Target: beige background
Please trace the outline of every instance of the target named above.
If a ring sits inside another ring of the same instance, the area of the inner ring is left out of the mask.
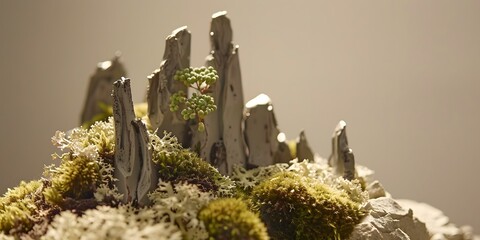
[[[116,50],[121,50],[129,75],[133,80],[135,101],[142,100],[147,83],[146,76],[159,66],[163,52],[165,37],[176,27],[188,25],[193,35],[192,65],[201,66],[209,49],[208,32],[210,15],[219,10],[228,10],[234,29],[234,41],[239,44],[245,96],[247,100],[263,92],[272,97],[280,128],[292,139],[304,128],[313,148],[323,156],[330,155],[330,137],[337,122],[342,118],[348,122],[348,136],[358,163],[376,170],[376,175],[395,197],[425,201],[444,210],[457,224],[471,224],[480,232],[479,176],[480,162],[480,107],[480,1],[316,1],[287,4],[280,1],[176,1],[172,3],[153,1],[120,4],[114,1],[0,1],[0,135],[0,190],[15,186],[22,179],[27,180],[40,177],[43,165],[51,163],[50,154],[54,151],[49,139],[57,129],[67,130],[77,125],[89,79],[98,61],[110,59]]]

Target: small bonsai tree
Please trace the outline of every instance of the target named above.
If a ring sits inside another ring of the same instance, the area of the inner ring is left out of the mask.
[[[191,97],[187,97],[187,93],[180,91],[173,94],[170,98],[170,111],[175,112],[181,110],[181,114],[184,120],[196,120],[198,124],[198,131],[202,132],[205,131],[204,117],[211,112],[215,111],[217,107],[212,96],[208,95],[210,88],[219,78],[215,69],[211,67],[206,67],[194,68],[190,67],[176,72],[174,79],[195,90]]]
[[[233,198],[224,198],[211,201],[208,205],[199,212],[199,219],[203,222],[211,240],[265,240],[269,239],[265,225],[256,214],[249,210],[246,204],[241,200]]]

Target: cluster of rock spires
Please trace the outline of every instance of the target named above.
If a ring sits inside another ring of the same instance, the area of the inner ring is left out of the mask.
[[[170,132],[177,137],[183,146],[198,150],[200,156],[218,168],[222,174],[229,175],[236,165],[251,168],[279,163],[287,163],[293,158],[285,136],[279,129],[270,98],[263,93],[244,104],[239,58],[239,47],[233,43],[231,23],[226,16],[226,11],[213,14],[210,32],[211,51],[207,58],[207,66],[212,66],[217,70],[219,77],[211,92],[218,109],[205,117],[205,132],[199,132],[195,122],[184,121],[180,113],[171,112],[169,108],[170,96],[179,90],[187,92],[187,87],[173,79],[176,71],[190,66],[191,35],[186,27],[179,28],[167,37],[165,51],[160,67],[148,76],[149,86],[147,91],[148,117],[151,127],[162,137],[165,132]],[[123,202],[136,202],[141,205],[149,204],[147,194],[157,186],[158,178],[152,162],[152,151],[148,147],[149,140],[145,123],[135,117],[129,79],[124,78],[126,71],[116,56],[112,61],[100,63],[96,73],[92,76],[82,117],[82,123],[88,121],[103,111],[97,104],[113,105],[116,141],[115,152],[115,177],[120,180],[116,183],[119,191],[124,194]],[[410,208],[414,204],[399,204],[389,196],[378,181],[374,181],[367,188],[370,198],[366,208],[369,212],[368,216],[357,226],[350,239],[475,239],[468,228],[457,228],[447,222],[443,224],[451,230],[447,231],[431,222],[424,223],[415,216]],[[340,121],[335,129],[332,139],[332,153],[328,161],[334,172],[348,180],[353,180],[357,174],[353,152],[348,145],[345,121]],[[302,130],[296,142],[296,157],[300,160],[306,159],[313,160],[314,155]],[[423,221],[438,221],[424,218]]]
[[[224,11],[213,15],[210,36],[212,49],[207,58],[207,66],[214,66],[220,78],[212,87],[212,93],[218,109],[205,117],[205,132],[199,132],[194,122],[184,121],[180,113],[170,111],[169,106],[170,96],[177,91],[187,92],[187,87],[173,79],[176,71],[190,66],[190,45],[191,35],[185,26],[177,29],[166,39],[166,48],[160,67],[148,76],[149,86],[147,92],[148,116],[152,129],[158,129],[157,133],[161,136],[166,132],[170,132],[177,137],[183,146],[199,150],[199,155],[218,168],[221,173],[229,175],[235,166],[253,167],[266,166],[278,163],[287,163],[293,158],[285,136],[279,129],[270,98],[266,94],[261,94],[244,104],[239,58],[239,46],[232,43],[232,28]],[[137,159],[132,157],[144,152],[143,147],[142,138],[134,134],[146,135],[140,132],[145,128],[141,122],[135,119],[129,79],[124,78],[125,71],[117,56],[111,61],[100,63],[96,73],[92,76],[86,104],[81,121],[86,122],[102,111],[97,102],[113,106],[113,115],[115,120],[118,146],[116,158],[123,175],[129,176],[138,170],[134,163],[125,163],[126,159]],[[355,169],[352,152],[348,145],[345,129],[345,122],[341,121],[334,133],[333,144],[333,151],[330,162],[340,175],[350,180],[354,178]],[[296,141],[297,158],[313,160],[314,155],[309,146],[303,130]],[[145,160],[133,160],[141,163]]]

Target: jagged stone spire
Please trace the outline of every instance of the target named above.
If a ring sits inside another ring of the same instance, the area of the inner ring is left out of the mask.
[[[277,122],[273,110],[273,106],[269,97],[263,93],[246,103],[245,136],[246,141],[249,151],[249,155],[247,163],[248,167],[266,166],[277,163],[288,163],[291,159],[291,154],[287,143],[285,134],[279,131],[277,127]]]
[[[117,80],[126,75],[125,69],[123,65],[120,61],[120,55],[119,53],[110,61],[98,62],[96,72],[91,76],[83,110],[81,116],[81,124],[91,121],[96,116],[100,114],[104,113],[104,109],[102,109],[101,105],[110,106],[114,103],[111,97],[113,82]]]
[[[348,180],[353,180],[355,177],[355,162],[353,152],[351,148],[349,148],[348,143],[346,132],[346,121],[341,120],[336,127],[332,137],[332,153],[329,159],[329,164],[334,170],[336,174],[343,177]]]
[[[209,114],[205,118],[205,132],[199,132],[195,130],[197,126],[192,126],[192,147],[196,147],[200,149],[200,155],[218,168],[221,173],[226,174],[231,174],[234,165],[244,165],[246,160],[246,148],[242,130],[242,126],[244,103],[238,51],[238,45],[234,45],[232,41],[232,29],[230,24],[230,20],[226,17],[226,12],[218,12],[212,16],[210,32],[211,51],[209,56],[207,56],[207,65],[215,68],[219,76],[218,80],[212,87],[212,96],[214,97],[217,110]]]
[[[315,160],[314,159],[314,155],[310,147],[306,138],[304,130],[303,132],[302,130],[296,142],[296,156],[300,162],[301,161],[307,159],[311,161]]]
[[[188,128],[187,124],[179,113],[174,113],[169,110],[170,95],[179,91],[187,92],[187,87],[180,82],[173,79],[176,71],[189,67],[190,65],[191,34],[186,27],[182,27],[175,30],[167,37],[163,60],[160,65],[160,68],[155,70],[148,78],[149,86],[147,91],[148,115],[151,125],[153,129],[158,129],[157,133],[162,136],[165,131],[172,132],[185,147],[189,145],[190,139],[188,135]]]
[[[114,82],[112,95],[113,97],[113,112],[115,132],[114,174],[114,177],[118,179],[115,183],[119,191],[123,196],[123,203],[131,202],[145,205],[149,203],[147,193],[156,187],[158,180],[155,168],[152,161],[152,151],[148,146],[149,140],[147,130],[145,124],[140,120],[135,119],[130,83],[130,79],[122,78]]]

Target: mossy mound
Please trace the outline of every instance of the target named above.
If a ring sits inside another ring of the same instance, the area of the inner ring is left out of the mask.
[[[188,149],[183,149],[181,145],[178,142],[177,138],[166,133],[162,139],[156,139],[153,135],[152,143],[154,151],[153,152],[153,161],[157,164],[159,175],[159,179],[166,182],[179,183],[184,182],[198,186],[203,191],[215,192],[229,181],[222,175],[221,175],[217,169],[201,158],[194,152]]]
[[[261,219],[266,223],[270,236],[275,239],[346,239],[352,231],[354,226],[359,223],[364,213],[361,209],[360,205],[350,200],[346,194],[321,183],[311,178],[304,177],[292,172],[281,172],[268,179],[254,188],[252,192],[252,202],[255,209],[259,210]]]
[[[219,199],[212,201],[204,208],[199,213],[199,219],[204,222],[206,230],[209,234],[209,239],[214,240],[265,240],[269,239],[265,225],[256,214],[249,210],[246,204],[242,200],[231,198],[225,198],[223,199]]]
[[[19,186],[9,190],[4,196],[0,198],[0,230],[5,233],[8,233],[12,230],[16,232],[29,231],[33,226],[35,221],[38,217],[36,201],[40,200],[36,190],[42,187],[42,183],[39,181],[26,182],[22,181]]]

